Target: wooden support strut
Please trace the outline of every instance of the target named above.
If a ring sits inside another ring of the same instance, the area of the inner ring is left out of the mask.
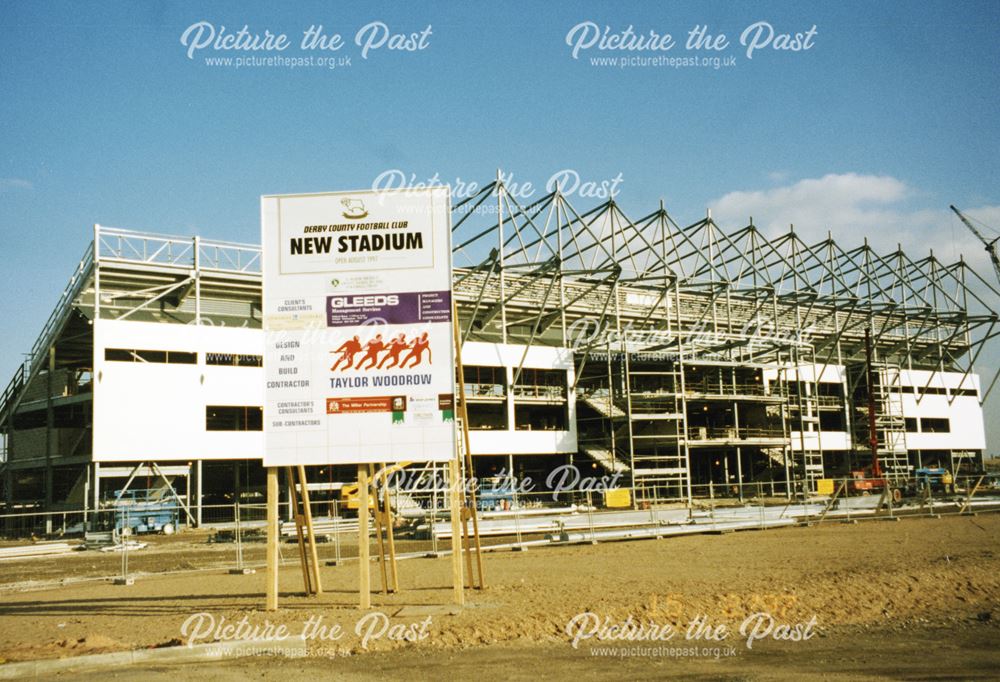
[[[828,513],[833,507],[841,493],[844,492],[848,484],[847,480],[842,481],[829,501],[817,520],[817,524],[822,523]]]
[[[306,533],[306,541],[309,551],[308,562],[311,569],[313,594],[322,594],[322,586],[319,568],[319,561],[311,509],[306,473],[304,465],[297,465],[297,470],[301,493],[300,494]]]
[[[389,557],[390,581],[391,585],[389,591],[395,593],[399,591],[398,575],[394,542],[394,533],[388,482],[388,470],[383,463],[381,476],[383,487],[383,503],[384,523],[386,530],[387,542]]]
[[[973,497],[977,492],[985,479],[985,475],[981,475],[978,479],[975,484],[970,490],[966,499],[959,511],[960,514],[964,514],[968,509],[971,504]]]
[[[374,464],[368,464],[371,481],[370,485],[371,489],[368,492],[369,496],[365,501],[372,500],[373,502],[375,527],[379,555],[378,560],[380,572],[382,589],[383,594],[388,594],[389,589],[385,553],[385,545],[383,537],[383,527],[382,516],[379,509],[377,491],[377,477]]]
[[[455,407],[455,414],[461,416],[461,436],[463,441],[465,456],[464,463],[467,476],[470,480],[474,478],[474,471],[470,444],[468,415],[465,391],[464,372],[461,351],[461,342],[457,304],[453,301],[452,308],[455,352],[457,372],[457,379],[459,392]],[[467,556],[469,552],[468,523],[468,516],[472,521],[472,529],[479,589],[485,588],[481,541],[478,523],[478,510],[476,488],[472,485],[466,491],[463,485],[463,496],[468,491],[469,499],[469,504],[466,512],[463,506],[463,518],[465,529],[466,548]],[[473,586],[471,558],[468,566],[470,586]]]
[[[297,492],[295,479],[292,466],[286,467],[286,473],[291,501],[292,512],[296,529],[296,535],[305,592],[307,596],[312,593],[311,575],[307,558],[307,551],[305,545],[305,523],[301,508],[299,496]]]
[[[368,496],[369,492],[368,469],[367,464],[359,464],[357,468],[359,505],[358,511],[359,523],[358,547],[359,567],[359,609],[366,610],[371,609],[370,565],[369,544],[369,517]]]

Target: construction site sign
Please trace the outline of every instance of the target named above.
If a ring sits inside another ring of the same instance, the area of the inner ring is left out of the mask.
[[[454,392],[455,378],[452,318],[450,197],[446,187],[416,190],[343,192],[262,197],[264,370],[266,385],[264,414],[265,466],[447,460],[455,456]]]

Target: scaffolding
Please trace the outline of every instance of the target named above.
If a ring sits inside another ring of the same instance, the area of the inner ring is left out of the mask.
[[[855,440],[862,444],[869,438],[868,391],[873,392],[874,420],[879,465],[886,478],[893,481],[907,478],[915,468],[909,462],[906,438],[906,429],[902,397],[901,369],[898,364],[883,362],[872,362],[872,386],[867,386],[867,376],[866,365],[859,363],[849,366],[855,391]],[[863,460],[865,464],[871,464],[869,451],[868,457]]]
[[[710,216],[681,228],[662,205],[637,220],[629,217],[613,198],[585,211],[577,210],[559,188],[524,206],[499,176],[454,206],[455,291],[464,340],[568,346],[575,352],[580,452],[607,471],[628,473],[638,500],[672,500],[704,495],[695,488],[720,482],[716,472],[704,472],[706,455],[726,471],[735,468],[739,485],[765,480],[785,494],[815,491],[816,480],[831,474],[823,439],[824,423],[836,425],[850,440],[840,458],[849,468],[865,458],[868,439],[858,436],[865,425],[851,390],[820,382],[818,374],[828,366],[846,367],[850,387],[856,385],[857,366],[865,360],[865,330],[870,328],[877,360],[876,408],[880,455],[890,478],[910,473],[898,383],[902,369],[931,371],[960,373],[963,387],[986,344],[996,337],[998,316],[991,306],[1000,293],[963,260],[946,265],[933,254],[913,259],[900,248],[881,255],[866,242],[846,249],[829,235],[818,243],[806,244],[794,230],[769,239],[751,221],[737,231],[723,231]],[[750,386],[741,377],[755,371],[774,374],[773,380]],[[995,375],[979,396],[982,404],[997,381]],[[698,421],[699,409],[716,419]]]

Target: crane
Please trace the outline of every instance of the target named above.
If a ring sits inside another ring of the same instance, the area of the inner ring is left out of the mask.
[[[996,237],[991,240],[987,239],[960,210],[953,205],[949,205],[951,209],[977,238],[985,245],[985,250],[989,255],[998,281],[1000,281],[1000,258],[997,253],[997,243],[1000,237]]]

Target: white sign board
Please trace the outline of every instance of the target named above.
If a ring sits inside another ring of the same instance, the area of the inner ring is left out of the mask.
[[[455,373],[452,318],[450,198],[446,187],[392,192],[363,191],[262,197],[264,366],[266,386],[264,412],[265,466],[449,460],[455,456],[456,435],[454,417]]]

